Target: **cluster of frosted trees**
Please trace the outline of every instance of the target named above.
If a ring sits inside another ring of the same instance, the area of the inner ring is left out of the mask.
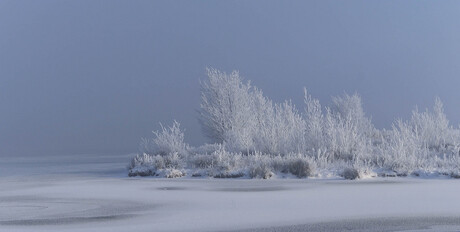
[[[204,133],[214,143],[198,147],[191,147],[184,142],[184,135],[180,128],[180,124],[176,122],[169,128],[162,127],[161,131],[155,132],[155,138],[142,140],[142,154],[133,159],[130,166],[130,175],[150,175],[176,177],[187,175],[194,176],[270,178],[275,175],[304,177],[311,176],[332,176],[339,175],[352,179],[369,175],[415,175],[442,174],[459,177],[460,157],[460,130],[450,126],[444,113],[441,101],[437,98],[432,111],[421,112],[414,110],[410,121],[397,120],[390,130],[377,130],[363,111],[361,99],[357,94],[334,97],[332,106],[324,107],[305,90],[304,106],[301,111],[289,101],[275,103],[263,95],[262,91],[243,81],[238,72],[234,71],[228,74],[215,69],[207,69],[208,79],[201,83],[201,101],[199,117]]]

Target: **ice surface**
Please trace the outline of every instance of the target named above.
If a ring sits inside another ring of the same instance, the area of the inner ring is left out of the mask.
[[[92,162],[74,157],[62,158],[36,158],[34,162],[26,158],[3,160],[0,164],[0,231],[167,231],[341,231],[342,227],[355,231],[396,231],[401,230],[424,231],[451,231],[460,230],[460,202],[457,197],[460,190],[460,180],[452,179],[383,178],[360,180],[273,179],[269,180],[245,179],[180,179],[132,178],[125,177],[128,171],[123,168],[130,156],[100,157],[94,156]]]

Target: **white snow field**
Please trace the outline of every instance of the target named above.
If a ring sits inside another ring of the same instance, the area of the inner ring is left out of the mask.
[[[126,161],[133,155],[105,156],[86,155],[34,158],[2,158],[0,162],[0,231],[96,231],[100,232],[111,231],[290,231],[460,231],[460,181],[456,179],[382,178],[356,180],[330,179],[236,179],[180,178],[172,179],[145,177],[127,177]]]

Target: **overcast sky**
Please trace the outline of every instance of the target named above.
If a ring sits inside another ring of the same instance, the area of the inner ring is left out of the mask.
[[[420,108],[431,107],[434,97],[438,96],[443,100],[448,117],[455,126],[460,123],[460,1],[191,1],[84,1],[48,0],[32,1],[0,0],[0,155],[25,155],[136,152],[140,137],[151,137],[151,131],[159,129],[159,121],[169,125],[176,118],[186,130],[186,140],[194,145],[205,142],[197,118],[199,103],[199,80],[205,78],[205,67],[210,66],[229,72],[237,68],[241,75],[263,90],[265,94],[277,102],[290,98],[302,110],[303,85],[326,106],[333,95],[357,92],[362,96],[365,110],[378,128],[389,127],[395,118],[407,119],[416,104]]]

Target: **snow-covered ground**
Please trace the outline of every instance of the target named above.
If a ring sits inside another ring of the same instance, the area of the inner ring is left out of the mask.
[[[132,156],[104,156],[87,155],[35,158],[2,158],[0,164],[0,231],[204,231],[341,231],[345,229],[356,231],[460,231],[460,181],[455,179],[384,178],[351,181],[336,179],[272,179],[268,180],[250,179],[170,179],[127,177],[126,162]]]

